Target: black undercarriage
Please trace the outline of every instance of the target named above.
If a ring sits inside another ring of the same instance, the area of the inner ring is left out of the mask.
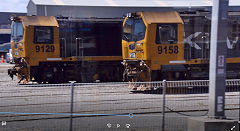
[[[93,82],[97,81],[106,82],[111,82],[122,81],[122,76],[123,68],[119,61],[109,62],[104,61],[100,62],[91,62],[87,61],[85,62],[48,62],[40,63],[39,66],[35,66],[30,68],[30,79],[39,83],[65,83],[70,81],[83,82]]]

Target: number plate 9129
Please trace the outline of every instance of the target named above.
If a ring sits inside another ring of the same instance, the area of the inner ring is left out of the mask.
[[[55,51],[55,47],[52,45],[43,45],[41,46],[37,45],[36,47],[35,45],[36,52],[54,52]]]

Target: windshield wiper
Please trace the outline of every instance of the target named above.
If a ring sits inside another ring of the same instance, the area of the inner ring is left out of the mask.
[[[125,38],[126,38],[127,41],[129,41],[129,39],[125,33],[123,36]]]

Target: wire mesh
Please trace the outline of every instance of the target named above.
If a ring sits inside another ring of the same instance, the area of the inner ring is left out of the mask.
[[[164,118],[164,131],[183,131],[187,130],[187,121],[189,117],[197,117],[208,116],[208,80],[180,81],[167,81],[165,101],[165,105],[163,105],[163,81],[149,82],[130,82],[94,83],[74,83],[74,92],[72,114],[71,113],[71,100],[72,92],[71,83],[55,84],[35,84],[35,83],[20,85],[10,79],[6,79],[4,83],[0,85],[1,92],[0,101],[1,108],[0,109],[0,119],[16,126],[6,127],[6,130],[23,129],[59,130],[65,131],[70,129],[71,126],[73,130],[83,129],[81,130],[104,130],[108,128],[107,124],[110,123],[112,128],[117,129],[117,124],[121,124],[121,129],[126,129],[126,124],[130,124],[132,129],[141,130],[161,130],[163,121]],[[228,93],[226,93],[225,110],[227,118],[235,119],[239,119],[239,101],[240,97],[239,88],[239,80],[237,79],[226,81]],[[161,117],[163,116],[163,107],[165,107],[165,117]],[[72,116],[72,127],[70,124],[71,114]],[[132,118],[129,117],[130,113],[134,114]],[[137,90],[133,88],[138,87]]]

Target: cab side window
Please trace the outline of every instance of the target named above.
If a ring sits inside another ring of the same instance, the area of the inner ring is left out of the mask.
[[[37,44],[52,44],[54,43],[53,36],[53,27],[46,27],[36,26],[38,27],[34,27],[34,43]]]
[[[177,24],[158,24],[157,26],[156,41],[157,44],[176,44],[177,42]]]

